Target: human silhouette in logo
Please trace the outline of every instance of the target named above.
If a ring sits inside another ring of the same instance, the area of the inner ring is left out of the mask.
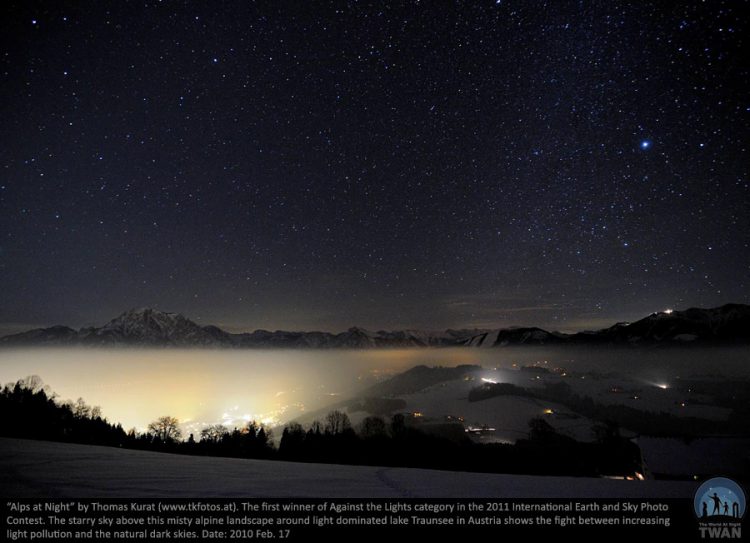
[[[724,515],[729,515],[728,502],[727,500],[725,503],[724,501],[723,512],[724,510]]]
[[[709,496],[713,501],[714,506],[712,511],[712,515],[717,515],[721,514],[721,505],[722,503],[719,497],[716,492],[711,496]]]
[[[708,516],[708,510],[707,502],[703,501],[705,502],[702,502],[702,517],[704,518]]]
[[[740,510],[739,503],[737,502],[733,502],[732,507],[732,516],[738,518],[740,517],[739,508]]]

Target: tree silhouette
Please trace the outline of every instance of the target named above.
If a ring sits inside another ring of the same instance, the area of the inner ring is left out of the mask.
[[[302,454],[306,436],[306,432],[300,423],[293,422],[286,426],[283,431],[279,446],[279,453],[283,458],[288,458],[296,455],[298,457]]]
[[[177,418],[170,416],[164,416],[148,424],[148,432],[161,441],[165,443],[172,443],[180,440],[182,436],[182,433],[179,427],[179,421]]]
[[[607,444],[620,439],[620,431],[618,425],[612,421],[606,421],[603,423],[594,425],[592,429],[597,442],[603,444]]]
[[[335,435],[344,433],[346,431],[351,429],[351,423],[347,414],[337,410],[335,410],[328,413],[325,420],[325,433]]]
[[[37,375],[31,375],[19,380],[16,384],[19,388],[27,390],[32,393],[36,393],[42,390],[44,386],[42,379]]]
[[[192,454],[253,458],[275,458],[296,461],[414,467],[457,470],[558,475],[599,476],[603,474],[631,474],[642,469],[638,446],[619,436],[615,424],[603,425],[597,433],[598,441],[583,443],[555,431],[544,418],[533,419],[530,423],[529,439],[519,439],[515,445],[474,443],[462,434],[460,440],[437,425],[412,425],[403,414],[394,414],[389,425],[377,416],[368,416],[359,427],[359,435],[352,430],[349,418],[343,411],[333,411],[327,415],[323,424],[316,421],[307,429],[293,422],[284,429],[278,452],[274,449],[268,430],[254,420],[230,432],[223,426],[217,424],[202,430],[198,444],[193,438],[183,443],[178,420],[170,416],[161,417],[149,425],[146,434],[133,429],[126,433],[120,425],[112,425],[103,418],[99,409],[90,407],[82,401],[59,403],[37,377],[33,376],[0,388],[0,435]]]
[[[219,443],[223,438],[229,434],[228,429],[224,425],[220,424],[214,424],[202,429],[200,434],[201,442],[215,443]]]
[[[556,431],[547,421],[540,417],[535,417],[530,420],[528,424],[529,426],[529,439],[533,441],[546,441],[556,436]]]
[[[72,406],[73,413],[75,417],[81,419],[90,417],[91,412],[91,408],[84,402],[83,398],[79,397]]]
[[[0,433],[7,436],[66,441],[107,445],[122,446],[128,437],[119,425],[112,425],[102,418],[100,410],[90,408],[81,400],[76,402],[57,403],[54,396],[37,376],[31,376],[8,385],[0,390],[0,418],[3,422]]]
[[[405,432],[406,428],[406,423],[404,415],[400,413],[398,413],[392,416],[391,423],[391,433],[393,437],[398,437],[402,436]]]
[[[368,439],[384,437],[387,435],[387,430],[385,421],[381,417],[369,416],[363,420],[360,426],[360,434],[363,438]]]

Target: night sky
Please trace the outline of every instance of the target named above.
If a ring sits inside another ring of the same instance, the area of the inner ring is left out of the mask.
[[[0,286],[0,334],[50,324],[100,325],[130,307],[151,306],[235,331],[261,328],[341,330],[356,325],[374,329],[533,325],[562,330],[599,327],[664,309],[750,301],[749,88],[747,2],[547,2],[495,0],[460,3],[184,2],[4,2],[0,14]]]

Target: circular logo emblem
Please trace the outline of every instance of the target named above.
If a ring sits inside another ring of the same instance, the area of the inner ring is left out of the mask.
[[[722,477],[706,480],[697,490],[694,499],[694,508],[696,516],[700,519],[713,520],[732,520],[737,521],[742,518],[745,512],[746,502],[744,491],[735,481]]]

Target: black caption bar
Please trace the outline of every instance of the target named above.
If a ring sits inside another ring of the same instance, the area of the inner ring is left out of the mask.
[[[3,500],[3,537],[9,541],[34,541],[95,540],[99,541],[178,540],[300,540],[314,537],[337,538],[366,533],[370,537],[445,535],[492,535],[516,533],[541,533],[643,535],[698,537],[698,524],[692,513],[690,500],[623,500],[411,499],[253,499],[121,499],[19,500],[7,499]]]

